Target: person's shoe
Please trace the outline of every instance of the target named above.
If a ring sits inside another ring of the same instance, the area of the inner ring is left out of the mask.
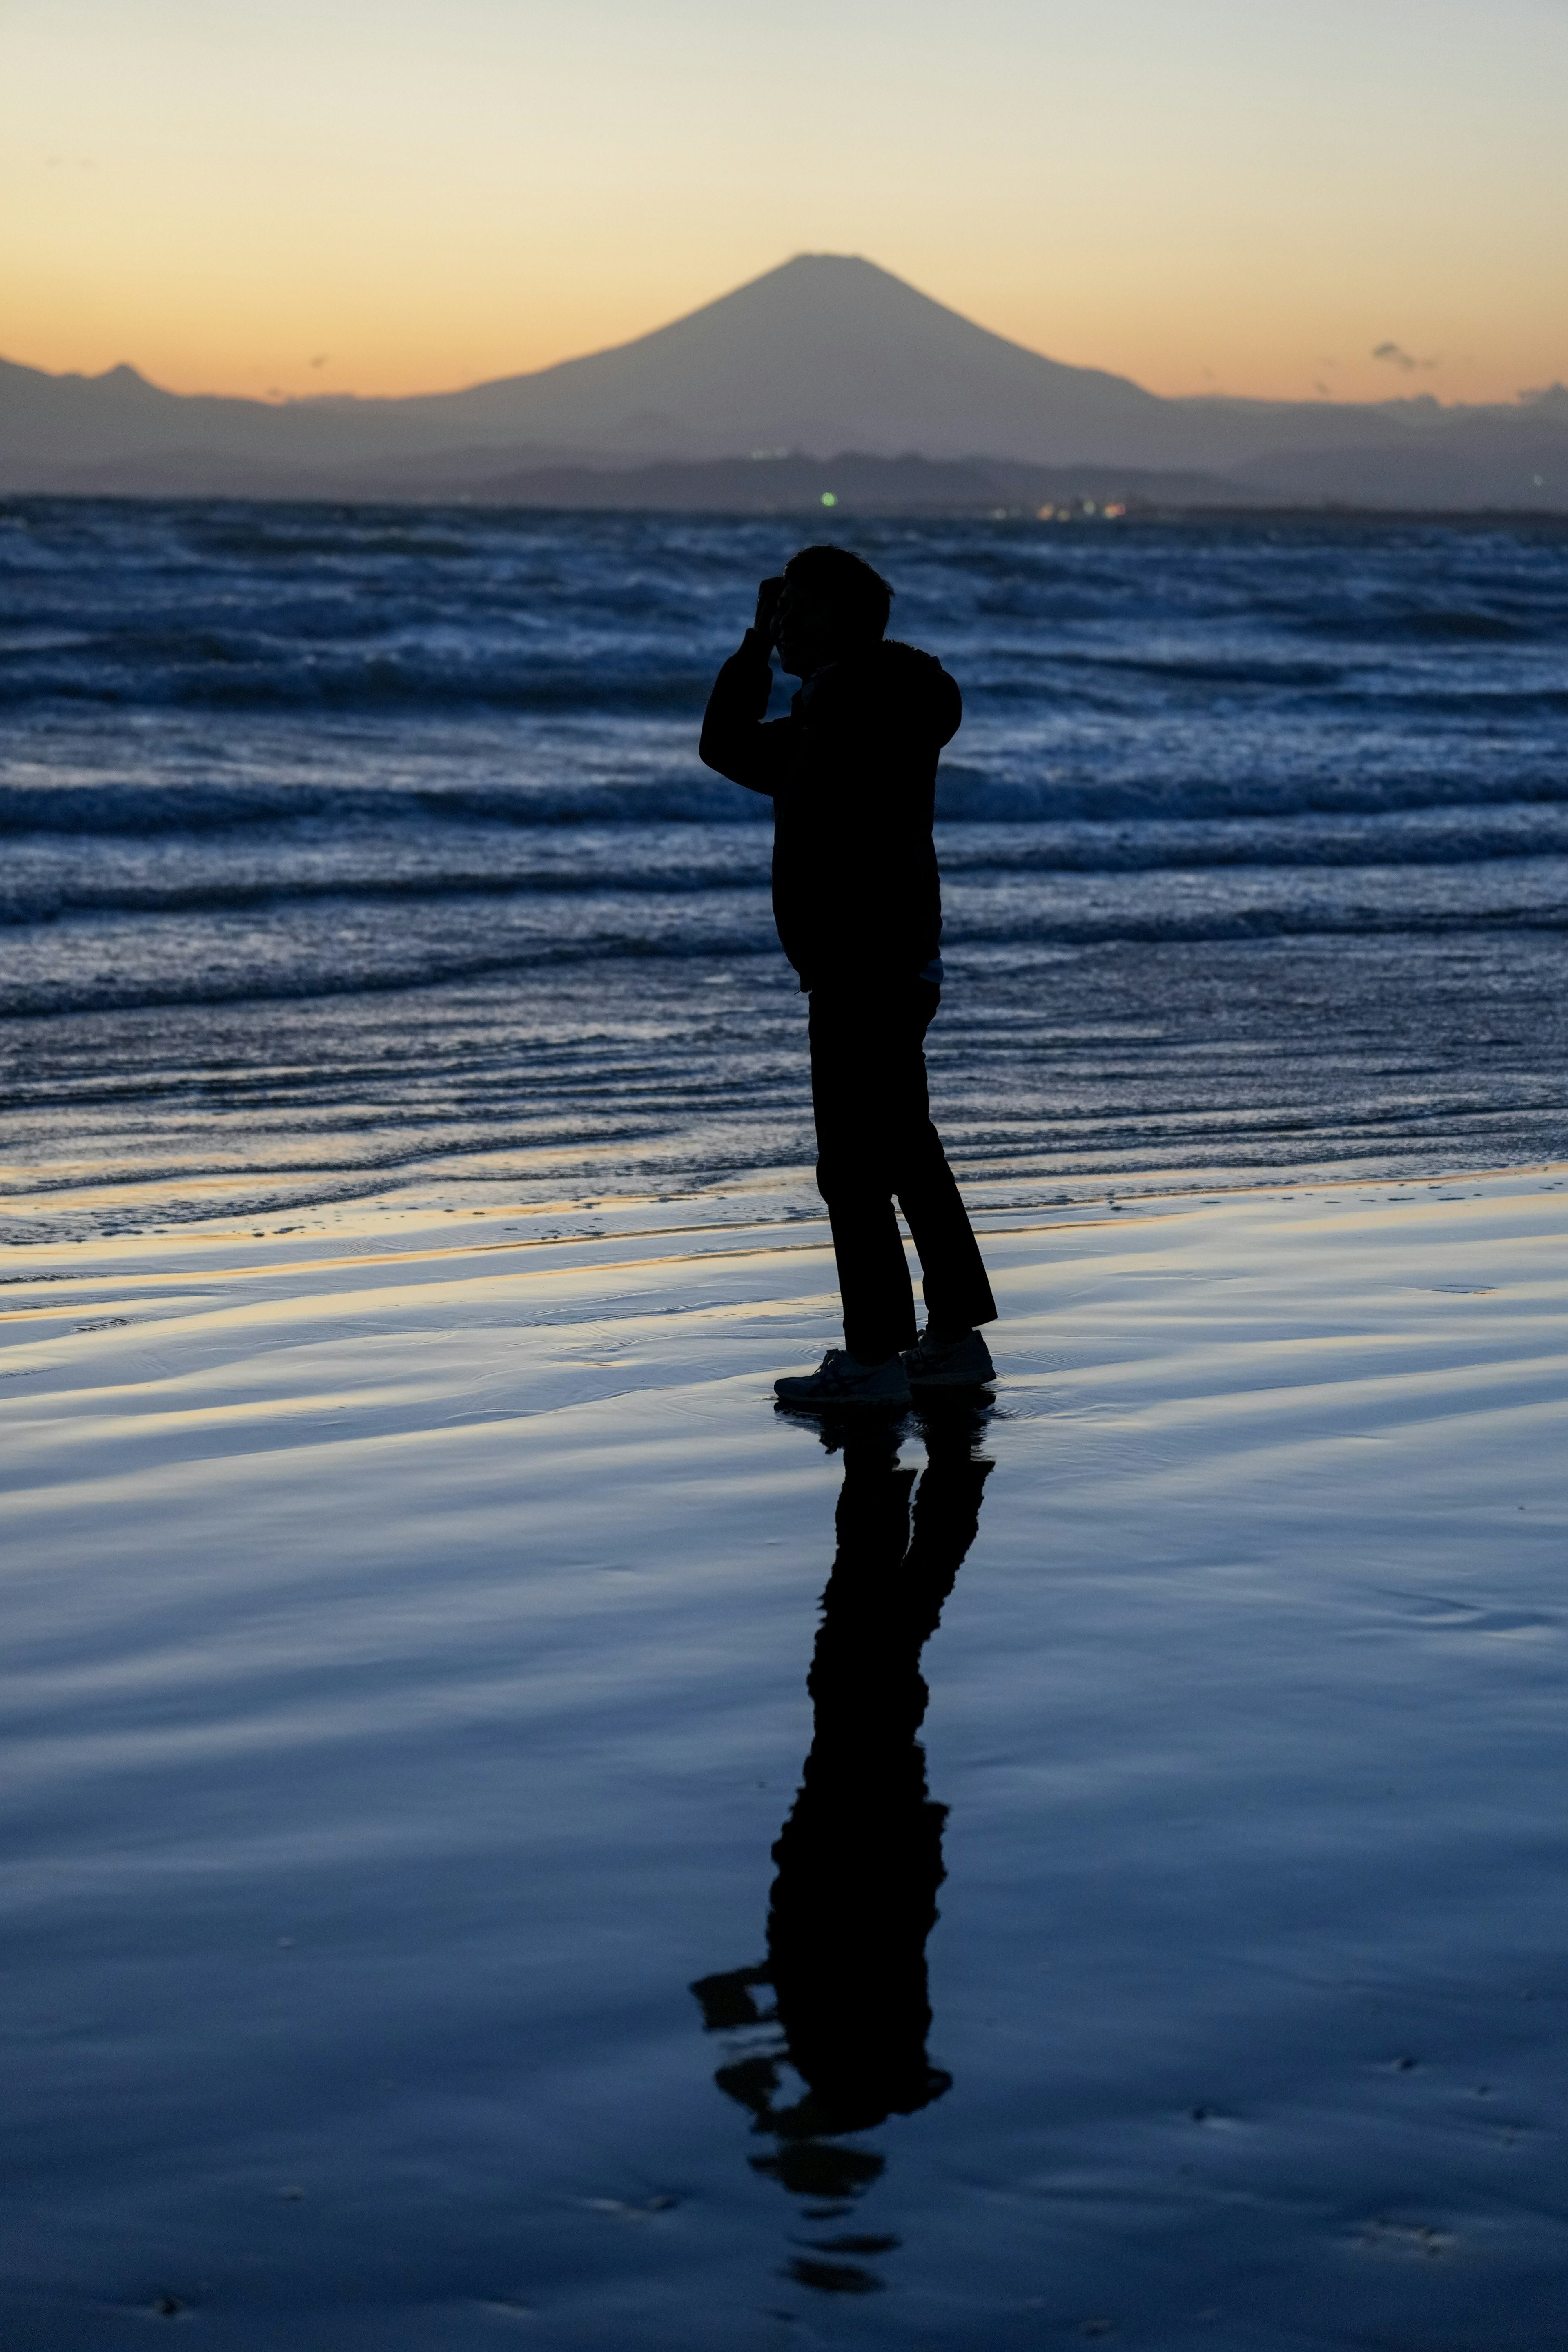
[[[933,1339],[928,1330],[902,1358],[910,1390],[973,1389],[994,1382],[996,1377],[992,1357],[979,1331],[973,1330],[958,1339],[945,1341]]]
[[[897,1353],[880,1364],[866,1364],[844,1349],[829,1349],[816,1373],[779,1378],[773,1385],[779,1401],[796,1409],[834,1410],[856,1405],[906,1409],[912,1400],[903,1361]]]

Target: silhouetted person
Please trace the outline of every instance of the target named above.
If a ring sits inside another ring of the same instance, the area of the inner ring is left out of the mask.
[[[923,1039],[940,1002],[942,912],[932,824],[936,760],[962,720],[959,689],[934,657],[885,637],[892,591],[869,566],[844,549],[806,548],[760,589],[754,624],[721,671],[709,701],[700,746],[703,761],[737,783],[772,797],[775,811],[773,903],[781,943],[810,998],[809,1027],[818,1185],[829,1211],[844,1313],[845,1349],[829,1350],[816,1373],[776,1381],[780,1397],[805,1407],[908,1403],[911,1390],[973,1387],[995,1376],[979,1326],[995,1318],[995,1307],[976,1243],[929,1109]],[[921,1262],[928,1328],[919,1339],[895,1196]],[[766,721],[773,646],[785,670],[803,679],[785,719]]]
[[[715,2079],[779,2145],[752,2162],[794,2192],[842,2206],[880,2173],[881,2159],[866,2150],[833,2145],[834,2135],[861,2131],[940,2097],[952,2078],[929,2064],[926,1940],[936,1916],[945,1808],[929,1799],[920,1732],[928,1696],[919,1661],[975,1533],[984,1484],[993,1464],[971,1458],[982,1415],[952,1408],[927,1423],[928,1463],[910,1513],[915,1473],[899,1465],[896,1432],[882,1423],[824,1430],[824,1443],[844,1443],[845,1476],[837,1516],[837,1548],[807,1684],[814,1702],[814,1737],[797,1798],[776,1843],[764,1963],[705,1979],[693,1986],[710,2031],[777,2024],[781,2046],[721,2068]],[[794,2104],[776,2105],[785,2058],[807,2087]],[[757,1990],[772,1985],[773,2010],[759,2009]]]

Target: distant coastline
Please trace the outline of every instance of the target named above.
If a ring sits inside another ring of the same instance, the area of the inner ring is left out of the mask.
[[[0,511],[65,504],[242,507],[699,515],[718,520],[796,519],[827,529],[853,518],[978,520],[1105,530],[1151,526],[1289,530],[1318,528],[1441,528],[1462,530],[1521,530],[1553,537],[1568,535],[1568,509],[1517,505],[1431,507],[1342,501],[1269,501],[1232,492],[1225,482],[1131,478],[1101,468],[1045,473],[1030,482],[1018,478],[1032,469],[856,457],[842,462],[795,460],[787,482],[764,475],[740,459],[618,469],[552,467],[510,476],[470,491],[382,482],[351,490],[261,487],[194,491],[150,482],[145,488],[47,489],[0,493]]]

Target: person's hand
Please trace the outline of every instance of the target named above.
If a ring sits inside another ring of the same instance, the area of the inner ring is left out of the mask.
[[[779,608],[785,584],[783,575],[766,578],[760,583],[753,625],[756,632],[770,647],[776,642],[779,625]]]

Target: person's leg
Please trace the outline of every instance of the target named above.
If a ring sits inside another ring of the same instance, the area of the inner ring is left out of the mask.
[[[900,1054],[900,1028],[887,1000],[861,990],[836,992],[819,987],[811,992],[810,1028],[813,1103],[818,1147],[817,1184],[829,1211],[844,1315],[846,1349],[862,1363],[879,1364],[913,1344],[917,1328],[909,1268],[893,1204],[895,1158],[889,1149],[900,1125],[907,1080],[907,1053]]]
[[[928,1329],[937,1339],[957,1338],[995,1318],[997,1311],[976,1240],[931,1114],[922,1041],[940,1001],[940,992],[931,983],[917,982],[902,1001],[896,1053],[898,1096],[901,1116],[895,1127],[894,1189],[921,1260]]]

